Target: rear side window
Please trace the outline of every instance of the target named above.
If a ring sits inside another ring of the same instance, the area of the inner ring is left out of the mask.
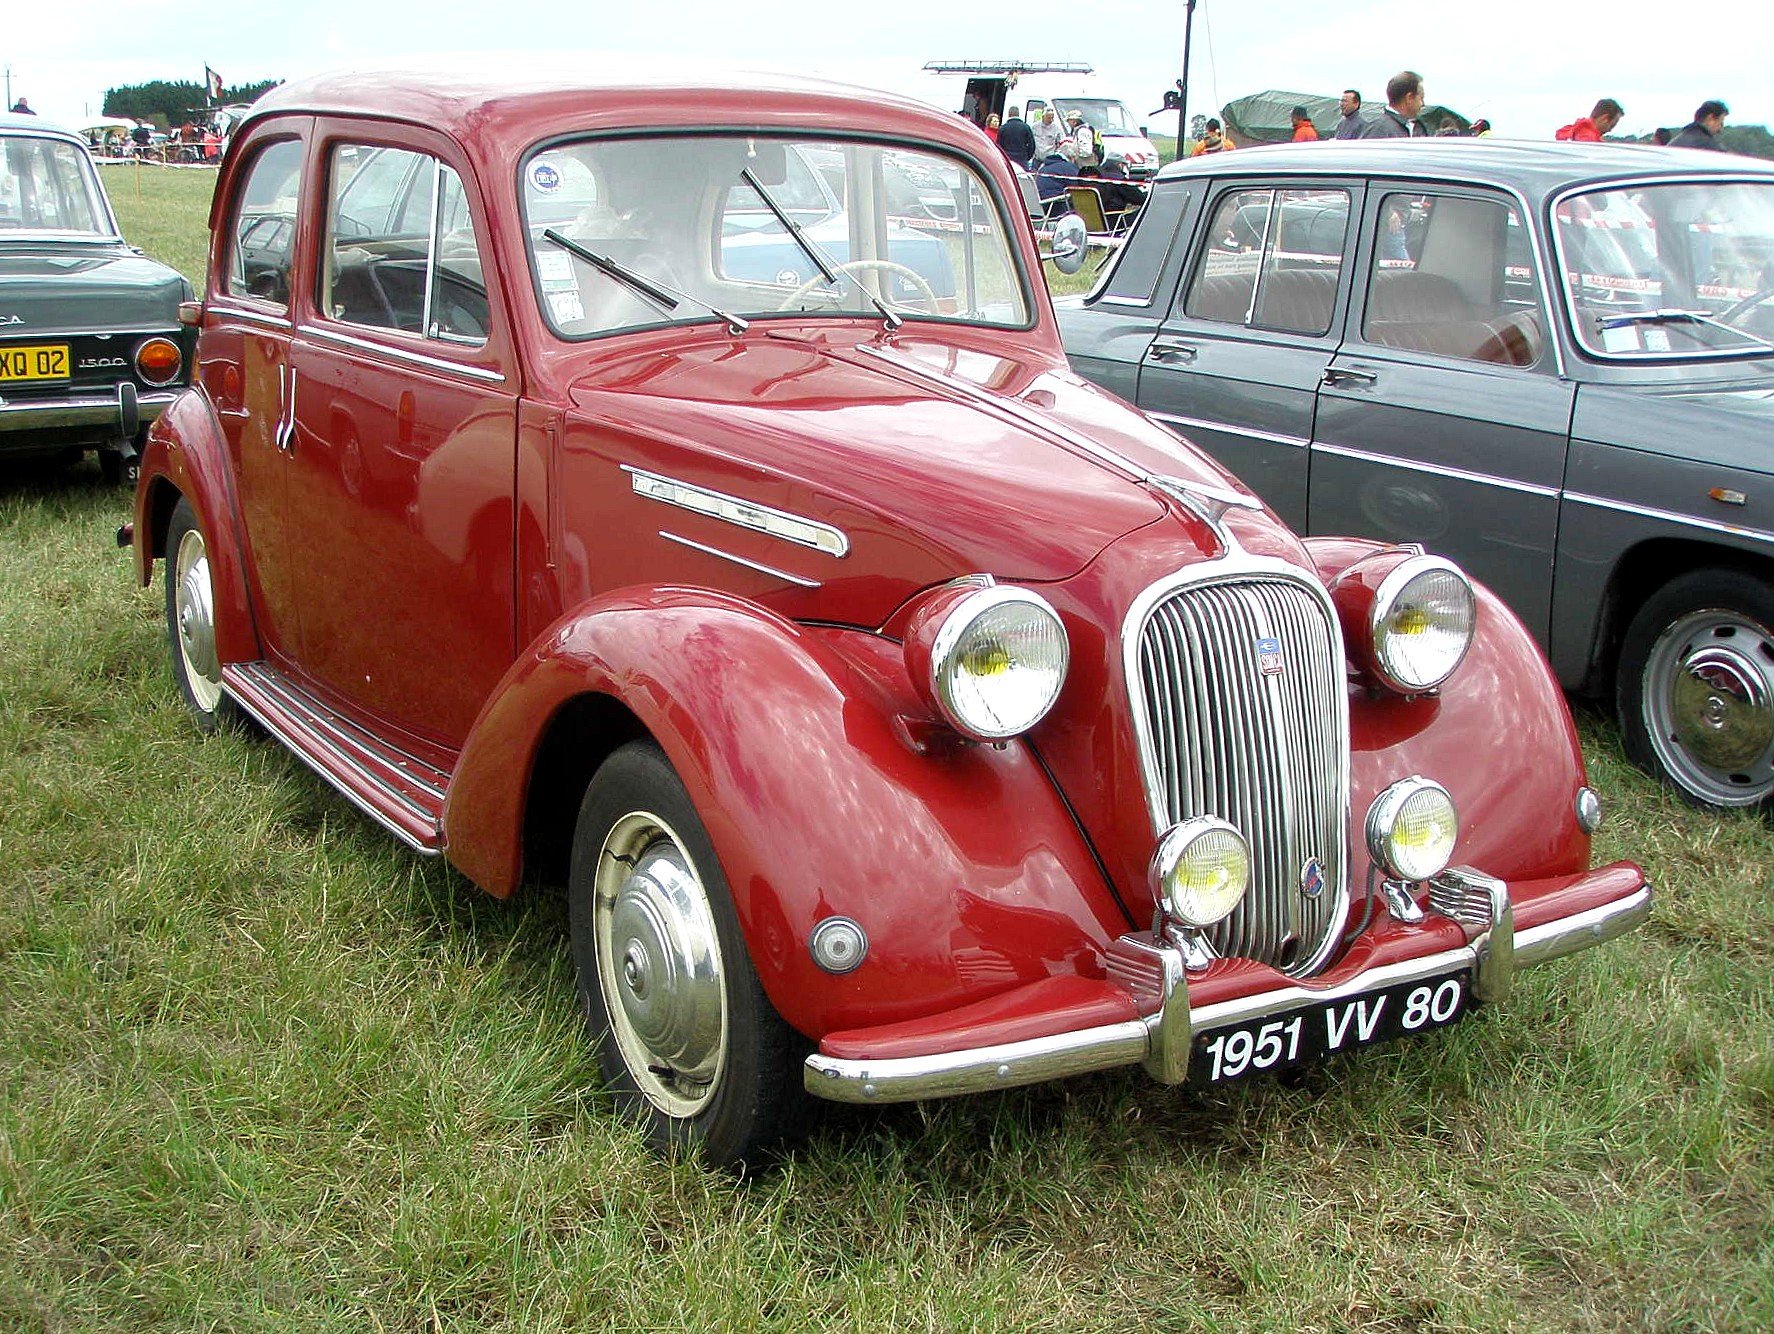
[[[230,225],[230,251],[225,289],[231,294],[287,306],[289,300],[295,217],[303,154],[302,141],[289,139],[265,145],[250,164],[238,195],[237,211]]]
[[[1134,232],[1120,252],[1098,298],[1124,303],[1144,305],[1151,301],[1167,257],[1174,243],[1177,229],[1188,208],[1191,192],[1184,186],[1166,183],[1154,187],[1136,222]]]
[[[326,238],[320,295],[322,309],[333,319],[368,327],[395,330],[439,341],[470,345],[483,344],[487,334],[488,304],[478,243],[469,217],[463,182],[454,170],[429,155],[395,148],[345,144],[335,146],[330,157]]]
[[[1382,198],[1375,219],[1375,242],[1362,323],[1362,337],[1370,343],[1468,360],[1523,366],[1537,362],[1544,346],[1538,269],[1515,205],[1502,200],[1456,195],[1390,193]]]
[[[1344,190],[1318,188],[1285,190],[1258,188],[1233,191],[1219,198],[1209,223],[1204,252],[1185,295],[1184,312],[1189,318],[1318,336],[1330,331],[1350,219],[1350,195]]]

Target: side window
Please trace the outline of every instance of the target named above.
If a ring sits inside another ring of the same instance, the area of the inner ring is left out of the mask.
[[[1203,255],[1185,294],[1184,313],[1191,318],[1318,336],[1330,331],[1350,218],[1350,195],[1340,189],[1246,189],[1230,192],[1217,202],[1207,233]]]
[[[333,319],[369,327],[391,329],[441,341],[477,345],[486,340],[488,305],[478,245],[469,217],[462,182],[454,171],[430,156],[399,149],[338,144],[331,153],[325,254],[320,291],[322,309]]]
[[[1154,187],[1136,222],[1134,232],[1118,255],[1098,299],[1143,305],[1151,301],[1167,257],[1176,240],[1177,228],[1188,210],[1192,192],[1183,186],[1166,183]]]
[[[1379,345],[1497,364],[1525,366],[1537,363],[1544,347],[1538,266],[1516,206],[1503,200],[1450,195],[1385,194],[1375,215],[1375,242],[1362,323],[1362,338]]]
[[[234,296],[251,297],[286,305],[289,299],[295,215],[304,145],[298,140],[281,140],[263,147],[247,169],[230,226],[231,241],[225,289]]]

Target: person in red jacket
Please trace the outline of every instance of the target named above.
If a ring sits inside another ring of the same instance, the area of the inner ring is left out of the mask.
[[[1619,122],[1623,116],[1623,107],[1613,98],[1602,98],[1596,102],[1589,116],[1580,118],[1556,131],[1555,138],[1561,141],[1588,142],[1600,142]]]
[[[1292,142],[1306,142],[1317,141],[1320,137],[1304,106],[1296,106],[1291,110]]]

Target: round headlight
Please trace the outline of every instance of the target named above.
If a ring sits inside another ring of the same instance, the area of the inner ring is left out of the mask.
[[[1471,643],[1476,623],[1476,599],[1469,581],[1459,568],[1441,557],[1421,556],[1403,561],[1386,576],[1375,593],[1370,622],[1373,664],[1388,686],[1406,694],[1436,688],[1450,676],[1463,659]]]
[[[1449,793],[1437,782],[1414,776],[1390,785],[1374,802],[1367,817],[1366,834],[1370,857],[1393,879],[1414,882],[1426,880],[1441,872],[1451,860],[1458,834],[1458,816]]]
[[[1149,871],[1153,892],[1170,915],[1193,927],[1206,927],[1226,917],[1238,906],[1250,883],[1250,852],[1245,838],[1233,825],[1213,817],[1197,817],[1171,828],[1160,841]]]
[[[937,626],[929,651],[930,691],[941,712],[956,729],[982,740],[999,740],[1017,735],[1036,725],[1054,704],[1066,675],[1069,657],[1068,638],[1056,612],[1041,597],[1022,589],[992,587],[971,591],[948,608]]]

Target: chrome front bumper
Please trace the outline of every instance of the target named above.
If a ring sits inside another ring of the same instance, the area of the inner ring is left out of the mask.
[[[809,1093],[834,1101],[857,1103],[899,1102],[976,1093],[1142,1063],[1157,1080],[1174,1085],[1185,1081],[1195,1034],[1218,1027],[1280,1016],[1305,1006],[1351,997],[1423,978],[1471,970],[1473,996],[1480,1001],[1502,1001],[1517,972],[1619,936],[1643,923],[1650,914],[1652,891],[1648,885],[1617,901],[1515,932],[1506,890],[1500,882],[1477,876],[1473,885],[1492,899],[1491,927],[1465,946],[1367,970],[1335,988],[1286,987],[1200,1007],[1190,1006],[1184,956],[1173,946],[1141,935],[1116,942],[1123,955],[1144,956],[1143,967],[1156,984],[1156,1009],[1143,1018],[1004,1044],[929,1055],[877,1060],[836,1059],[817,1052],[805,1059],[804,1084]]]

